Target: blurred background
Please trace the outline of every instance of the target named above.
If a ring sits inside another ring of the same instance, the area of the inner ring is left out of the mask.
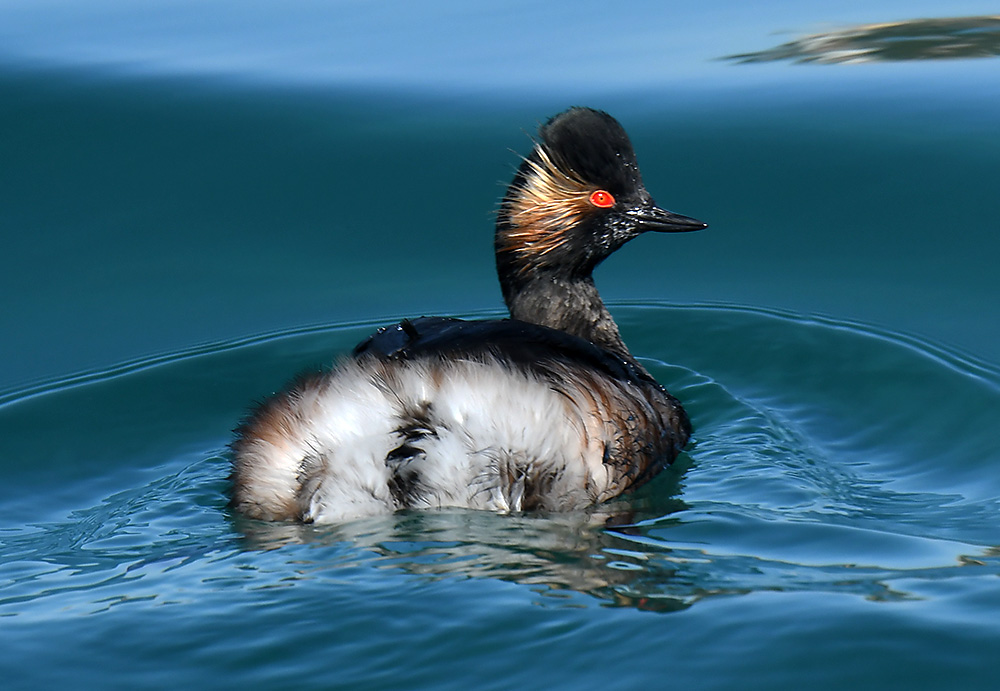
[[[1000,272],[995,271],[1000,225],[993,208],[998,178],[1000,91],[997,24],[988,1],[775,2],[627,3],[572,2],[431,3],[163,1],[7,0],[0,13],[0,390],[196,345],[309,324],[502,308],[492,263],[493,210],[539,122],[573,104],[604,108],[620,119],[634,140],[649,189],[662,206],[709,221],[709,231],[686,236],[641,238],[601,267],[597,280],[607,298],[749,305],[854,320],[925,337],[995,363],[1000,359]],[[907,21],[927,16],[946,18],[942,25]],[[889,31],[870,25],[902,21]]]

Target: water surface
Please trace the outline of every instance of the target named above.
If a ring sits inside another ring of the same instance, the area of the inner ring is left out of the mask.
[[[231,3],[11,1],[0,10],[0,443],[0,664],[6,686],[211,687],[509,688],[522,687],[700,688],[993,687],[997,669],[1000,368],[1000,235],[994,210],[1000,93],[996,58],[817,64],[726,59],[844,35],[882,38],[874,23],[990,16],[987,3],[838,2],[819,10],[796,3],[707,3],[680,9],[649,2],[614,10],[597,3],[427,4],[299,3],[293,7]],[[689,408],[697,433],[676,466],[636,494],[583,514],[502,516],[464,511],[412,512],[321,528],[248,522],[226,509],[229,432],[252,404],[304,368],[327,366],[377,326],[417,314],[497,315],[502,307],[491,264],[492,212],[537,123],[573,103],[605,108],[620,118],[633,137],[647,185],[660,204],[711,223],[704,233],[639,238],[598,269],[597,279],[634,352]]]
[[[997,605],[995,528],[1000,514],[993,421],[1000,412],[1000,376],[994,368],[922,342],[852,324],[757,310],[648,303],[614,307],[627,337],[652,372],[685,402],[697,426],[694,441],[676,466],[638,493],[584,514],[503,516],[462,510],[414,512],[323,527],[263,523],[234,516],[225,507],[227,429],[244,413],[244,403],[276,388],[290,371],[320,364],[367,333],[374,324],[300,330],[186,351],[26,391],[0,408],[5,457],[12,460],[0,504],[4,535],[0,614],[10,642],[4,660],[35,659],[30,682],[65,683],[84,667],[96,682],[231,684],[235,680],[281,686],[287,673],[300,683],[460,687],[492,668],[504,678],[495,685],[560,682],[551,659],[561,659],[589,681],[635,688],[661,680],[665,668],[678,683],[725,687],[749,672],[792,686],[822,667],[824,683],[909,679],[922,682],[997,645],[1000,634],[982,615]],[[580,664],[583,650],[636,657],[626,668]],[[914,666],[911,655],[941,634],[944,625],[949,637]],[[74,645],[52,645],[53,626]],[[979,679],[975,668],[963,667],[959,678]],[[520,661],[513,671],[496,651]]]

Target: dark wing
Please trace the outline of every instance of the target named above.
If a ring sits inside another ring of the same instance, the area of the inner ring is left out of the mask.
[[[617,379],[658,385],[648,374],[629,362],[585,340],[558,330],[512,319],[468,321],[441,317],[422,317],[382,328],[354,348],[353,356],[374,356],[380,359],[408,360],[431,356],[443,356],[489,354],[531,370],[543,369],[546,361],[572,362],[604,373]]]

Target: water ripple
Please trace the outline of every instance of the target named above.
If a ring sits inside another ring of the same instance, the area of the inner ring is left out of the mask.
[[[257,606],[297,607],[319,587],[329,608],[408,580],[413,589],[481,580],[525,586],[536,604],[575,608],[592,604],[667,612],[685,610],[707,599],[762,593],[836,593],[887,603],[933,598],[928,583],[1000,575],[995,525],[1000,524],[1000,480],[987,470],[999,460],[993,422],[1000,411],[1000,377],[993,366],[914,338],[842,322],[726,306],[677,307],[659,304],[616,305],[626,338],[654,374],[684,401],[696,425],[695,438],[676,466],[637,493],[583,514],[501,516],[468,510],[411,512],[328,527],[260,523],[229,515],[225,507],[226,441],[248,402],[271,391],[298,369],[329,361],[329,353],[344,352],[374,326],[370,323],[308,328],[190,349],[5,394],[0,415],[6,430],[2,463],[10,481],[0,512],[0,616],[35,621],[196,603],[216,613]],[[67,420],[60,439],[37,434],[52,420]],[[40,497],[48,507],[45,520],[23,520]]]

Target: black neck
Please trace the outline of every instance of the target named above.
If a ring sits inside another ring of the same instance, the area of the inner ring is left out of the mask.
[[[513,285],[502,280],[505,300],[512,318],[560,330],[587,340],[637,365],[622,339],[617,325],[605,306],[591,277],[563,277],[551,275],[542,275]]]

